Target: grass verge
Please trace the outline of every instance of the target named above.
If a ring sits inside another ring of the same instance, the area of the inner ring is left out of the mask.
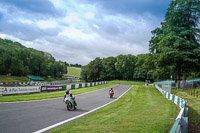
[[[130,81],[116,80],[112,80],[114,81],[109,81],[109,83],[117,84],[130,85],[144,85],[146,83],[142,82]]]
[[[188,110],[189,108],[188,115],[188,131],[189,133],[200,132],[200,94],[198,98],[187,94],[187,91],[182,89],[172,89],[172,93],[178,96],[179,96],[184,99],[187,100],[188,104]],[[198,91],[200,91],[200,88],[198,88]]]
[[[65,133],[63,132],[71,133],[75,133],[73,132],[80,133],[86,132],[95,133],[126,133],[124,132],[130,133],[135,132],[133,133],[141,132],[139,133],[148,132],[168,132],[176,117],[178,112],[176,105],[171,102],[167,100],[153,87],[147,86],[149,87],[141,86],[135,86],[127,92],[124,96],[112,104],[105,107],[81,119],[72,122],[66,125],[60,127],[50,132],[53,133]]]

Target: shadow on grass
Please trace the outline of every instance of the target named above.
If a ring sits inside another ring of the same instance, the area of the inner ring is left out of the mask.
[[[190,106],[189,108],[189,113],[188,120],[189,118],[188,127],[188,133],[200,133],[200,114],[198,114],[198,112],[192,108]]]

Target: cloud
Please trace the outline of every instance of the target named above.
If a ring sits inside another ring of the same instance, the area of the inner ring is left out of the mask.
[[[35,39],[44,37],[45,36],[54,36],[58,34],[60,29],[56,28],[47,29],[43,30],[33,24],[28,24],[23,22],[13,21],[2,21],[1,20],[0,25],[7,25],[5,26],[0,26],[0,29],[1,33],[11,35],[16,37],[22,40],[31,41]]]
[[[110,56],[116,56],[120,54],[131,54],[135,55],[148,52],[148,42],[151,37],[151,31],[159,26],[160,22],[164,17],[164,12],[170,0],[163,1],[159,0],[119,0],[115,1],[113,0],[81,0],[77,1],[71,0],[28,0],[20,0],[16,1],[8,0],[2,0],[0,3],[0,26],[0,37],[11,39],[14,41],[18,41],[27,47],[33,48],[47,52],[53,55],[58,60],[66,61],[69,63],[78,63],[84,65],[88,64],[92,60],[98,57],[104,58]]]
[[[55,21],[49,20],[40,20],[42,21],[38,21],[37,24],[41,29],[55,28],[57,27],[57,23]]]
[[[104,12],[112,14],[124,14],[128,15],[135,14],[142,14],[148,12],[157,16],[158,15],[162,17],[163,17],[163,14],[165,14],[166,10],[168,7],[171,1],[172,0],[91,0],[79,0],[79,2],[84,3],[95,4],[99,6]]]
[[[52,3],[48,0],[1,0],[1,3],[8,8],[10,13],[12,13],[16,10],[12,10],[15,8],[18,10],[29,13],[34,14],[39,14],[39,15],[43,14],[43,16],[59,17],[64,15],[61,10],[56,9]]]

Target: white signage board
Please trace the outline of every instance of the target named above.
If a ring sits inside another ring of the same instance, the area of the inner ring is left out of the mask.
[[[28,93],[41,92],[41,87],[39,86],[30,86],[28,87],[4,87],[3,90],[2,94],[5,95],[13,94],[17,94]]]

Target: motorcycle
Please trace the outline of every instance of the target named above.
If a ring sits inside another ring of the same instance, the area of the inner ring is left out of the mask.
[[[109,91],[110,98],[112,98],[114,94],[114,92],[113,91]]]
[[[70,111],[78,109],[77,108],[77,104],[75,102],[75,97],[69,96],[65,98],[65,102],[67,110]]]

